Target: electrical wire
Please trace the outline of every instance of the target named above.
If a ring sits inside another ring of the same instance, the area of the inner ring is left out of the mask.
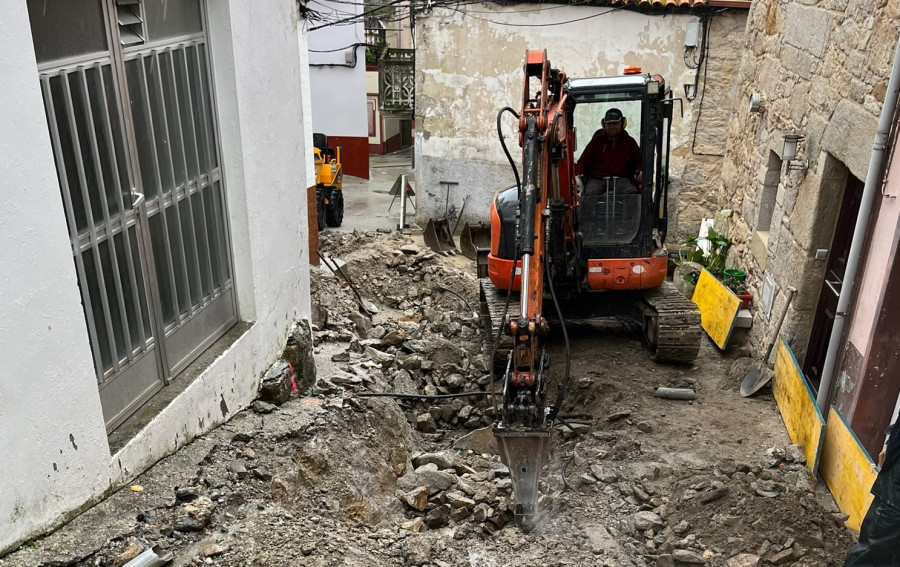
[[[391,0],[391,1],[372,9],[341,19],[333,21],[317,26],[310,27],[308,31],[312,32],[317,30],[336,25],[348,25],[357,23],[366,16],[388,7],[393,6],[407,2],[409,0]]]
[[[700,119],[702,113],[705,94],[707,84],[708,58],[710,43],[709,38],[713,16],[719,12],[715,12],[705,17],[706,27],[703,42],[703,48],[704,52],[701,57],[703,64],[703,81],[697,113],[697,117],[694,127],[691,149],[692,155],[714,157],[725,157],[724,153],[713,153],[697,152],[696,147],[697,135]]]
[[[461,13],[466,17],[470,17],[474,19],[502,26],[521,27],[550,27],[574,23],[591,19],[626,9],[626,7],[619,7],[595,14],[579,18],[558,22],[535,24],[500,22],[493,20],[472,15],[468,12],[447,6],[440,6],[443,8]]]
[[[368,46],[368,44],[364,42],[358,42],[343,47],[327,50],[317,50],[309,49],[308,51],[311,53],[331,53],[341,51],[348,49],[353,48],[364,46]]]

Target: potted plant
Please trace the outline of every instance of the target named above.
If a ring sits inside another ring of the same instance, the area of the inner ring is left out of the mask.
[[[732,244],[731,239],[709,227],[706,238],[690,237],[684,241],[684,245],[693,247],[693,251],[681,257],[682,261],[696,263],[704,267],[716,277],[722,280],[728,251]],[[694,280],[688,282],[695,285],[697,280],[697,274],[687,274]]]
[[[741,308],[748,308],[753,296],[745,289],[744,282],[747,272],[737,269],[725,269],[727,255],[732,245],[731,239],[709,227],[706,238],[696,237],[689,237],[684,241],[684,245],[692,247],[692,251],[686,255],[682,254],[679,261],[683,264],[694,263],[706,269],[730,289],[742,301]],[[699,276],[699,270],[684,270],[683,277],[689,288],[695,287]]]
[[[741,308],[745,309],[749,308],[749,304],[753,297],[747,290],[744,284],[746,273],[744,270],[736,269],[726,269],[723,272],[722,282],[742,301]]]

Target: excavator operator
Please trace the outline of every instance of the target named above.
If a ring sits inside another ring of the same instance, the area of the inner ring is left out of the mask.
[[[614,188],[618,194],[634,193],[640,191],[640,184],[642,180],[642,155],[638,144],[625,130],[627,120],[618,108],[609,108],[601,122],[603,127],[595,133],[576,163],[575,170],[579,183],[579,191],[589,195],[598,195]],[[582,181],[581,176],[587,178]]]

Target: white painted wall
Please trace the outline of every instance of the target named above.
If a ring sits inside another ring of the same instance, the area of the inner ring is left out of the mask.
[[[306,158],[305,166],[306,178],[310,188],[315,186],[316,176],[314,157],[312,152],[313,144],[312,135],[313,131],[312,114],[312,98],[310,85],[311,81],[309,65],[308,37],[306,33],[298,33],[300,57],[301,101],[302,106],[303,126],[305,137],[304,141],[306,148],[305,154]]]
[[[25,0],[7,0],[0,5],[0,64],[4,81],[0,90],[0,212],[0,234],[4,243],[0,262],[0,442],[0,551],[26,535],[46,529],[56,516],[100,494],[107,486],[106,469],[109,453],[97,385],[41,94]]]
[[[115,455],[110,455],[40,92],[25,0],[0,4],[0,65],[5,79],[0,94],[0,225],[0,236],[6,244],[0,260],[0,426],[0,552],[59,523],[71,512],[102,495],[105,490],[120,487],[158,460],[234,415],[255,398],[259,376],[280,355],[293,322],[310,314],[306,188],[315,183],[310,177],[311,129],[304,121],[302,47],[295,0],[249,3],[242,0],[209,0],[210,40],[215,78],[240,317],[254,325],[204,371],[189,387]]]
[[[366,110],[365,42],[364,27],[361,22],[351,25],[336,25],[309,32],[308,36],[313,130],[331,136],[368,137],[368,128]],[[318,0],[312,7],[329,19],[336,20],[350,17],[362,11],[362,3],[354,3]],[[356,51],[355,67],[348,67],[347,56]]]

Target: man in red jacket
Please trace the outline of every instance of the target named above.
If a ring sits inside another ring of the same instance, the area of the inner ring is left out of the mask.
[[[609,188],[610,178],[622,178],[621,182],[617,181],[615,186],[620,193],[639,191],[642,179],[643,157],[637,143],[625,130],[625,120],[620,110],[612,107],[606,113],[602,123],[603,128],[597,131],[589,142],[575,166],[575,175],[584,175],[585,192],[590,195],[604,192]],[[624,191],[620,189],[624,182],[626,186]]]

